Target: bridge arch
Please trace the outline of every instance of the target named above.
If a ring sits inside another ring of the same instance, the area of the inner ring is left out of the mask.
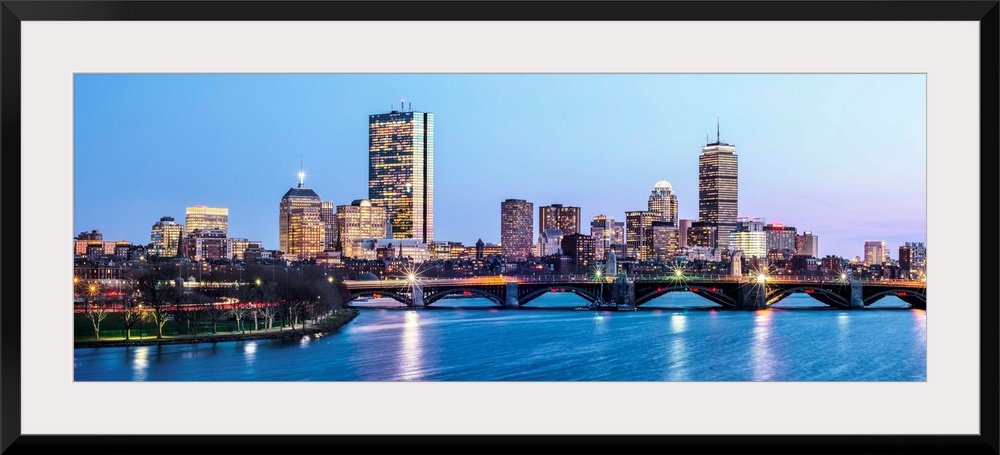
[[[408,296],[391,291],[381,290],[365,290],[351,293],[351,300],[347,303],[347,307],[351,306],[351,302],[360,297],[374,297],[378,298],[387,297],[402,303],[407,306],[412,306],[412,299]]]
[[[490,292],[470,287],[462,287],[458,288],[451,288],[436,292],[425,297],[424,298],[425,305],[428,306],[450,295],[455,295],[459,293],[463,293],[468,292],[473,295],[487,299],[499,306],[504,306],[504,302],[502,298]]]
[[[905,302],[909,303],[912,307],[926,307],[926,295],[923,293],[910,288],[893,288],[884,290],[878,292],[864,297],[863,299],[863,303],[866,307],[887,296],[897,296]]]
[[[523,306],[543,295],[547,293],[553,292],[553,289],[559,289],[559,292],[570,292],[579,296],[585,300],[592,303],[600,301],[600,297],[596,294],[587,290],[573,286],[557,285],[552,286],[547,286],[527,293],[521,296],[519,296],[518,301],[519,306]]]
[[[659,287],[642,295],[636,295],[635,304],[637,307],[668,293],[673,292],[691,292],[713,303],[727,307],[737,307],[737,302],[729,296],[725,294],[723,290],[718,288],[713,291],[711,287],[703,288],[696,285],[685,284],[683,285],[674,285]]]
[[[850,301],[834,291],[816,286],[799,286],[790,288],[779,288],[774,292],[768,294],[766,304],[770,306],[795,293],[803,293],[829,306],[846,308],[850,308]]]

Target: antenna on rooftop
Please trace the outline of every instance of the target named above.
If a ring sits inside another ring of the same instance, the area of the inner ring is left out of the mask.
[[[303,170],[302,160],[302,156],[300,153],[300,170],[298,174],[299,180],[299,188],[302,188],[304,185],[304,178],[305,174]]]

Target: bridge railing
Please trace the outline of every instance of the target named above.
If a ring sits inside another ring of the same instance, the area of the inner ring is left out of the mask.
[[[491,276],[487,277],[455,278],[418,278],[413,281],[405,279],[392,279],[373,281],[345,280],[344,284],[353,289],[395,288],[400,289],[405,289],[415,284],[427,286],[450,286],[473,285],[502,285],[509,281],[511,281],[509,277],[499,276]]]
[[[592,275],[574,275],[564,274],[558,275],[503,276],[493,276],[462,278],[418,278],[413,281],[402,279],[393,279],[374,281],[345,280],[344,284],[353,289],[395,288],[405,289],[416,283],[428,286],[501,285],[508,282],[525,283],[594,283],[602,280]],[[680,276],[669,274],[633,274],[628,276],[630,280],[680,282],[730,282],[737,283],[754,282],[758,278],[754,275],[737,276],[709,274],[684,274]],[[800,276],[786,275],[769,275],[765,281],[775,284],[843,284],[851,282],[835,277]],[[876,285],[894,285],[912,287],[922,287],[926,285],[924,281],[892,279],[863,279],[861,284]],[[604,277],[603,282],[611,281],[611,277]]]

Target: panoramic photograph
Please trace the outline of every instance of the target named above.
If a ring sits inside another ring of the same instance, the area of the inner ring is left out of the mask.
[[[927,380],[927,220],[926,75],[922,74],[74,74],[73,216],[72,292],[74,381],[618,381],[923,382]]]

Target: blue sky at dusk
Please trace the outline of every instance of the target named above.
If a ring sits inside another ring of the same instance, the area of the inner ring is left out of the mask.
[[[416,110],[435,113],[435,240],[500,242],[500,203],[507,198],[527,199],[537,207],[557,203],[582,207],[584,234],[595,214],[606,214],[622,222],[626,210],[646,210],[649,193],[657,180],[669,180],[678,195],[680,219],[697,219],[698,155],[709,133],[714,141],[717,115],[721,116],[722,139],[736,146],[739,162],[739,216],[761,217],[819,235],[819,255],[862,256],[864,240],[885,240],[894,259],[903,241],[926,241],[926,103],[924,75],[802,75],[474,74],[321,74],[307,75],[203,74],[121,75],[79,74],[75,76],[74,125],[74,234],[98,228],[106,239],[148,244],[152,224],[165,215],[184,223],[185,207],[199,205],[229,208],[229,236],[261,240],[270,250],[278,247],[278,205],[283,194],[296,183],[301,156],[308,186],[339,206],[367,196],[368,160],[368,115],[397,109],[402,98]]]

